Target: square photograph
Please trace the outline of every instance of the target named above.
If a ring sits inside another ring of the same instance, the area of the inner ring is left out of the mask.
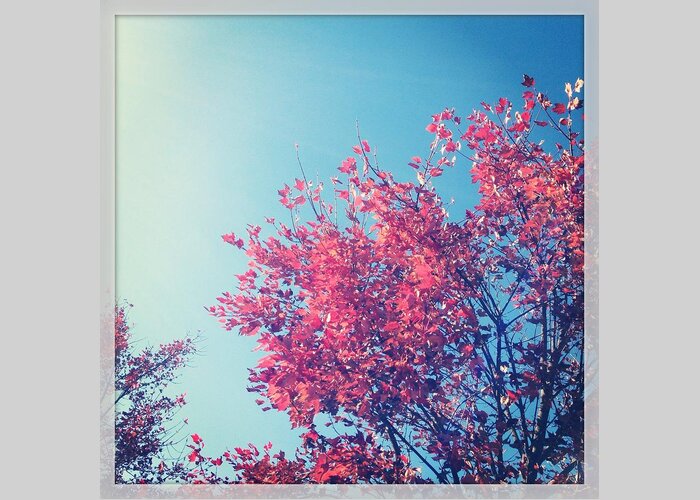
[[[584,15],[117,15],[114,22],[114,286],[103,334],[102,423],[110,431],[102,449],[109,481],[117,485],[271,484],[278,485],[584,485],[590,465],[585,409],[595,394],[596,351],[587,337],[587,275],[595,265],[586,243],[590,229],[584,218],[592,194],[585,178],[594,163],[584,139],[585,110]]]

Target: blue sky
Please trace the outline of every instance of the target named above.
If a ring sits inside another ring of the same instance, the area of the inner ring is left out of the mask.
[[[251,352],[255,341],[226,331],[205,310],[222,291],[235,289],[234,275],[246,270],[246,256],[221,240],[222,233],[242,233],[247,223],[263,225],[265,215],[288,219],[287,211],[278,204],[277,188],[299,176],[294,147],[297,142],[307,175],[327,180],[356,143],[355,122],[359,121],[362,134],[377,151],[382,166],[409,177],[414,173],[406,164],[412,155],[425,155],[431,138],[424,128],[432,114],[450,106],[465,114],[482,101],[493,102],[502,95],[519,102],[523,72],[536,77],[537,87],[556,99],[563,95],[563,83],[583,76],[583,19],[575,16],[259,16],[118,17],[116,39],[116,187],[117,191],[116,254],[116,295],[135,304],[130,313],[135,337],[153,345],[201,331],[204,351],[182,375],[177,389],[187,392],[188,404],[180,415],[189,417],[189,431],[200,433],[212,455],[234,446],[270,442],[290,451],[299,443],[284,414],[261,411],[245,388],[248,369],[261,354]],[[459,165],[435,182],[444,199],[456,198],[453,216],[477,201],[466,163]]]

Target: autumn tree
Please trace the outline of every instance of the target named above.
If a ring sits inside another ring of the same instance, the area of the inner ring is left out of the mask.
[[[236,291],[223,293],[209,310],[228,329],[257,338],[259,349],[267,353],[249,374],[250,390],[260,394],[261,409],[287,412],[292,427],[301,431],[303,444],[293,458],[251,445],[219,457],[234,466],[233,482],[292,482],[583,483],[584,321],[584,144],[581,133],[583,81],[567,84],[560,103],[535,88],[535,80],[525,74],[521,105],[503,97],[464,116],[449,108],[435,114],[426,129],[431,139],[427,156],[413,156],[408,164],[415,172],[416,181],[406,182],[379,164],[369,144],[358,135],[353,155],[343,160],[329,190],[303,176],[279,191],[280,201],[291,213],[291,226],[268,217],[269,237],[256,225],[248,225],[246,240],[231,232],[222,239],[247,253],[249,269],[237,277]],[[478,205],[452,219],[439,192],[442,173],[468,162],[480,197]],[[218,460],[204,457],[198,444],[192,445],[195,462]]]
[[[186,449],[184,443],[178,444],[187,438],[179,433],[187,423],[186,419],[176,419],[177,412],[185,405],[185,394],[171,395],[167,389],[177,378],[190,359],[197,351],[197,339],[188,337],[161,344],[156,348],[147,346],[140,349],[132,336],[131,328],[127,320],[128,305],[120,305],[115,308],[114,321],[114,371],[113,392],[105,390],[104,395],[114,394],[114,483],[154,483],[186,481],[189,466],[181,452]]]

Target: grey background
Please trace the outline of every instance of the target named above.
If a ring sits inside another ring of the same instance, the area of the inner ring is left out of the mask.
[[[4,320],[0,367],[2,402],[3,496],[14,498],[99,498],[98,472],[99,190],[99,2],[92,0],[57,2],[24,1],[4,6],[0,18],[0,126],[0,212],[2,216],[0,255],[1,314]],[[601,391],[600,498],[638,497],[683,498],[690,496],[696,474],[691,454],[698,439],[695,430],[696,380],[690,376],[696,364],[697,328],[693,323],[698,295],[696,254],[697,208],[696,106],[695,15],[671,0],[653,6],[608,1],[600,4],[600,318]]]
[[[598,334],[597,288],[595,280],[597,275],[597,226],[597,97],[597,32],[596,3],[585,0],[574,0],[564,3],[557,0],[535,0],[525,3],[516,0],[478,1],[444,0],[438,3],[425,0],[382,1],[358,0],[354,1],[340,0],[331,3],[321,0],[299,0],[293,3],[244,4],[215,0],[201,0],[190,4],[167,1],[114,0],[102,3],[101,74],[101,233],[100,292],[104,317],[109,317],[114,305],[115,275],[115,136],[114,35],[115,15],[132,14],[199,14],[206,13],[229,14],[295,14],[353,12],[368,14],[418,14],[422,13],[475,14],[584,14],[586,101],[585,133],[589,147],[586,174],[586,227],[592,231],[586,237],[585,244],[587,249],[585,334],[590,367],[585,382],[589,395],[585,401],[585,484],[567,485],[496,485],[492,486],[466,485],[446,487],[442,485],[346,485],[304,485],[233,485],[210,488],[199,485],[114,485],[110,471],[113,466],[113,407],[105,406],[102,433],[103,439],[104,473],[101,494],[108,498],[133,497],[163,497],[172,498],[225,496],[239,498],[312,498],[316,497],[355,498],[589,498],[598,496],[598,433],[597,395],[597,372],[594,368]],[[103,323],[103,365],[113,365],[112,333],[109,320]],[[114,374],[106,369],[102,374],[103,384],[110,384]],[[107,405],[111,395],[106,393],[104,401]]]

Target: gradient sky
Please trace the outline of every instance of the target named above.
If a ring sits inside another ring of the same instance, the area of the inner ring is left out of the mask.
[[[251,352],[255,341],[224,330],[205,310],[222,291],[235,289],[234,275],[246,270],[246,256],[221,240],[221,235],[232,231],[243,235],[247,223],[264,225],[265,215],[288,220],[288,212],[278,204],[277,188],[299,176],[293,144],[298,143],[307,174],[327,181],[356,142],[355,123],[358,119],[363,136],[376,149],[382,166],[412,177],[414,171],[406,165],[411,156],[426,154],[431,137],[424,129],[432,114],[451,106],[461,114],[504,95],[519,103],[523,72],[535,76],[538,88],[561,101],[564,83],[583,76],[583,17],[567,16],[119,16],[116,31],[116,184],[117,194],[116,253],[116,295],[134,304],[130,313],[135,337],[153,345],[201,331],[204,351],[183,374],[175,390],[187,393],[188,403],[179,416],[189,418],[188,432],[197,432],[205,439],[208,453],[215,456],[228,447],[271,441],[289,452],[298,444],[297,432],[290,430],[286,414],[262,411],[254,402],[255,395],[246,391],[247,368],[254,366],[260,354]],[[453,216],[477,200],[466,163],[459,164],[435,182],[444,199],[456,198]]]

